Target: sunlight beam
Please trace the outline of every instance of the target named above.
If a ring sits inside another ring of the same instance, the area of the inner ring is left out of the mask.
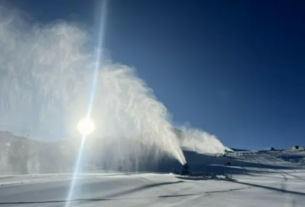
[[[76,183],[83,152],[85,141],[88,135],[94,130],[94,126],[93,121],[90,122],[90,117],[92,110],[94,99],[99,71],[100,67],[102,63],[102,49],[105,31],[105,27],[107,14],[107,10],[108,0],[103,0],[102,2],[100,15],[98,20],[99,24],[98,40],[97,44],[96,55],[96,60],[93,72],[92,82],[88,108],[86,118],[83,119],[82,123],[79,123],[80,127],[80,131],[82,135],[82,138],[78,153],[78,155],[74,171],[73,172],[72,180],[66,204],[66,207],[70,205],[71,200],[73,200],[73,194]]]

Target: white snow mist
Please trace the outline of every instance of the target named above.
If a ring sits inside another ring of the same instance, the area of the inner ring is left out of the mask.
[[[21,20],[20,16],[9,11],[2,7],[0,11],[0,79],[0,122],[1,128],[7,129],[24,136],[29,131],[32,138],[43,140],[51,140],[79,136],[76,129],[77,122],[86,115],[88,109],[95,61],[94,52],[88,52],[85,47],[88,42],[88,35],[84,30],[74,25],[63,22],[51,25],[31,25]],[[153,95],[152,91],[135,74],[133,69],[127,66],[116,64],[104,59],[99,70],[94,100],[92,104],[92,118],[95,122],[96,132],[89,138],[99,140],[100,147],[96,153],[104,154],[108,151],[108,158],[119,156],[126,158],[130,156],[139,158],[145,154],[150,153],[152,160],[156,160],[160,154],[171,156],[183,164],[185,163],[185,159],[171,125],[167,110]]]
[[[209,154],[213,155],[218,154],[223,154],[225,150],[229,151],[233,151],[232,150],[226,147],[218,140],[216,136],[200,130],[184,126],[180,128],[175,130],[176,133],[179,138],[180,147],[185,150],[192,151],[196,152],[200,154]]]
[[[59,144],[62,150],[68,152],[67,146],[73,145],[78,146],[80,136],[77,130],[77,122],[86,116],[89,105],[92,104],[91,117],[95,124],[95,132],[87,138],[84,156],[104,166],[115,165],[117,169],[126,167],[131,169],[132,165],[151,164],[155,161],[169,157],[176,159],[182,164],[186,162],[180,146],[190,149],[195,145],[198,152],[211,154],[223,153],[226,148],[221,144],[217,138],[200,131],[187,128],[182,129],[178,140],[177,133],[173,129],[169,115],[165,106],[154,97],[153,93],[135,73],[134,69],[124,65],[114,63],[104,57],[100,57],[102,62],[98,74],[94,99],[90,104],[90,96],[93,89],[92,85],[94,69],[96,62],[95,52],[86,47],[90,41],[87,32],[76,25],[65,22],[46,25],[30,24],[22,20],[19,14],[0,6],[0,128],[20,135],[43,141],[51,141],[63,139],[69,139],[69,144]],[[5,164],[5,156],[3,155],[2,160]],[[76,148],[70,147],[71,152]],[[71,156],[73,153],[65,153]]]

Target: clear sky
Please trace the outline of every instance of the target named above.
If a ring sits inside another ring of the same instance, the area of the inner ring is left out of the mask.
[[[178,123],[188,122],[193,126],[214,134],[228,147],[247,148],[289,147],[293,145],[305,145],[305,1],[255,0],[251,1],[237,0],[126,0],[110,0],[104,46],[109,52],[110,57],[115,61],[135,67],[139,75],[154,91],[158,99],[164,103],[173,116],[173,120]],[[44,23],[60,20],[75,21],[94,31],[96,2],[91,0],[52,0],[48,1],[40,0],[9,0],[11,5],[29,13],[34,20]]]

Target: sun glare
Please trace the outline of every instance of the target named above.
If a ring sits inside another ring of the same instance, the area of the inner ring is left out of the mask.
[[[94,130],[95,129],[94,122],[93,123],[92,119],[88,118],[85,118],[81,119],[78,123],[77,128],[80,134],[84,135],[82,136],[87,136],[91,134]]]

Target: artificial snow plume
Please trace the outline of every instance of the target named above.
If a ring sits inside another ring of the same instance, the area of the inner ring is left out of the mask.
[[[232,151],[232,150],[222,144],[215,135],[212,135],[208,133],[201,130],[184,126],[174,130],[179,138],[179,140],[181,148],[185,150],[192,151],[202,154],[222,154],[226,151]]]
[[[88,48],[90,37],[86,30],[74,24],[63,22],[45,25],[37,24],[31,24],[23,20],[22,16],[16,12],[0,6],[0,121],[0,128],[22,136],[26,136],[43,141],[50,141],[71,138],[77,147],[80,136],[77,130],[77,123],[86,116],[90,107],[91,111],[91,118],[94,122],[95,130],[87,139],[88,147],[83,151],[106,165],[112,164],[129,166],[140,162],[145,158],[151,162],[156,161],[165,156],[177,159],[182,165],[186,162],[181,148],[193,148],[202,153],[214,154],[223,152],[225,148],[217,138],[199,130],[188,128],[182,128],[183,133],[179,139],[172,129],[172,123],[166,107],[154,96],[153,92],[136,74],[133,68],[112,62],[102,54],[97,59],[95,51],[101,48]],[[94,73],[98,69],[96,83],[94,86]],[[91,94],[95,94],[91,102]],[[100,68],[94,68],[99,64]]]
[[[48,25],[30,24],[24,21],[20,14],[0,6],[0,113],[0,127],[20,135],[29,134],[30,138],[48,141],[65,138],[80,137],[76,129],[78,121],[87,116],[88,108],[92,108],[91,117],[94,121],[96,130],[88,139],[96,139],[100,146],[96,150],[106,159],[137,159],[150,153],[151,161],[157,160],[160,155],[166,155],[185,163],[185,159],[176,136],[172,129],[171,122],[166,107],[154,97],[152,90],[147,87],[143,81],[136,76],[134,69],[123,65],[114,63],[104,57],[96,58],[95,51],[85,47],[90,40],[89,34],[83,29],[74,24],[63,22]],[[95,88],[92,83],[97,59],[101,62]],[[95,94],[93,101],[89,101],[91,93]],[[118,143],[126,143],[119,146]]]

